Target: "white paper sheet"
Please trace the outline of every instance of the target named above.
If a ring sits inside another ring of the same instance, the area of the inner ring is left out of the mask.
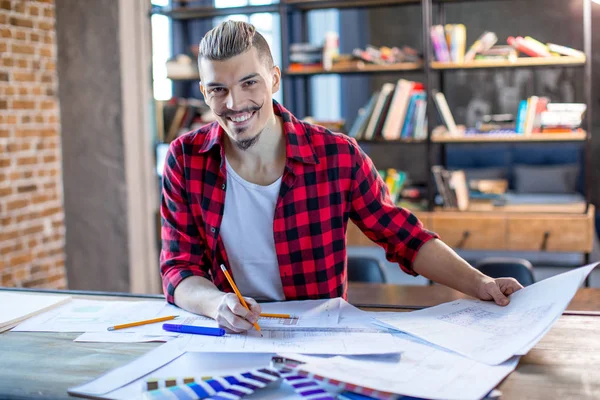
[[[63,332],[107,332],[107,328],[114,325],[158,317],[164,307],[165,301],[117,301],[74,299],[72,301],[60,307],[32,318],[17,326],[14,331],[40,331]],[[158,323],[121,330],[121,332],[136,332],[150,334],[164,334],[161,328],[162,324]]]
[[[151,336],[139,333],[111,332],[86,332],[74,339],[75,342],[85,342],[108,343],[131,343],[154,342],[166,342],[175,339],[175,336]]]
[[[386,360],[367,360],[363,358],[337,356],[328,358],[294,354],[280,354],[283,356],[301,361],[308,362],[301,369],[321,376],[378,390],[421,398],[436,399],[453,399],[470,400],[481,399],[512,371],[516,368],[518,361],[516,357],[498,366],[491,366],[442,350],[406,335],[398,334],[396,338],[397,343],[395,347],[403,349],[400,360],[393,362]]]
[[[263,313],[271,313],[290,314],[296,317],[291,319],[269,318],[261,317],[258,322],[262,329],[319,328],[336,327],[339,323],[341,305],[343,301],[340,297],[335,299],[294,301],[261,303],[261,308]]]
[[[24,292],[12,291],[0,291],[0,332],[11,328],[22,321],[34,316],[45,311],[56,307],[71,300],[70,296],[46,294],[33,294]]]
[[[281,330],[263,331],[263,338],[258,331],[253,330],[243,334],[230,334],[220,337],[215,337],[196,335],[184,335],[188,340],[184,348],[185,351],[207,352],[232,352],[249,353],[288,352],[314,354],[382,354],[399,352],[392,333],[380,333],[348,331],[298,330]]]
[[[502,307],[490,302],[462,299],[423,310],[383,317],[379,317],[378,320],[401,331],[406,332],[438,345],[487,364],[495,365],[504,362],[513,356],[531,348],[541,339],[543,334],[565,309],[586,277],[598,263],[575,269],[538,282],[519,291],[510,296],[511,301],[508,306]]]

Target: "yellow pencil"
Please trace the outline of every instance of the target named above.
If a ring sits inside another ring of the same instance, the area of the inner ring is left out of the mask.
[[[270,318],[274,318],[291,319],[292,317],[292,315],[288,314],[268,313],[261,313],[260,316],[263,317]]]
[[[223,264],[221,264],[221,268],[225,275],[227,279],[241,303],[246,309],[250,310],[249,306],[247,304],[239,291],[232,278]],[[257,322],[252,325],[254,326],[256,330],[260,332],[260,327]]]
[[[174,319],[178,317],[177,315],[171,315],[173,316],[168,316],[151,319],[134,322],[123,324],[117,325],[110,327],[107,328],[108,331],[112,331],[116,330],[143,325],[155,323]]]

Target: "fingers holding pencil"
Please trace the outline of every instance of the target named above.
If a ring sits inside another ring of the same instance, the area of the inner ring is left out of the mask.
[[[216,320],[219,326],[231,333],[241,333],[252,329],[258,318],[258,314],[254,311],[249,310],[241,304],[237,296],[233,293],[226,293],[223,297],[218,307],[217,312]],[[256,303],[253,299],[246,298],[245,300],[249,306]]]
[[[230,285],[234,291],[239,301],[243,307],[250,311],[251,309],[238,289],[233,279],[223,264],[220,265],[221,269]],[[254,328],[260,333],[260,327],[257,322],[253,322]],[[236,315],[239,315],[244,311],[240,310]],[[260,310],[256,317],[259,318]],[[235,304],[234,307],[238,307]],[[262,332],[261,335],[262,337]]]

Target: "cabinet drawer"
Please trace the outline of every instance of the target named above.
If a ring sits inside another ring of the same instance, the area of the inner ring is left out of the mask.
[[[561,252],[591,252],[593,241],[593,228],[592,219],[585,216],[576,216],[571,218],[562,216],[556,216],[552,218],[530,217],[521,217],[511,216],[508,222],[508,246],[510,250],[552,251]]]
[[[439,234],[442,241],[454,249],[487,250],[504,250],[506,247],[506,232],[507,234],[506,220],[504,216],[491,216],[478,214],[474,215],[455,213],[444,215],[442,211],[431,216],[431,230]]]

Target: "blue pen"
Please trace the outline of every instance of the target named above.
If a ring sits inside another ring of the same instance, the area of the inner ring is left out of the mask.
[[[164,330],[172,332],[184,333],[204,335],[215,336],[222,336],[226,333],[224,329],[220,328],[205,327],[188,325],[168,324],[166,323],[162,326]]]

